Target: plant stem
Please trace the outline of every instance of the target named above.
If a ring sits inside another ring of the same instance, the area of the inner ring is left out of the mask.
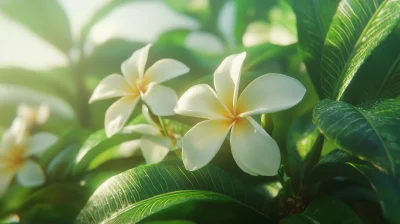
[[[168,134],[168,132],[167,131],[164,123],[160,116],[158,116],[158,117],[160,124],[162,130],[164,135],[167,136]]]
[[[82,52],[80,52],[80,57],[78,61],[74,63],[70,57],[70,62],[74,79],[75,84],[79,95],[78,94],[77,105],[77,115],[81,125],[86,128],[90,126],[89,113],[89,107],[88,102],[89,98],[89,94],[85,84],[84,75],[84,74],[82,70]]]

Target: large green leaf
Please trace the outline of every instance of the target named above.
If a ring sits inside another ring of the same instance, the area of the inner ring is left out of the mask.
[[[320,75],[321,70],[320,67],[323,45],[331,22],[340,0],[331,0],[327,1],[323,0],[297,0],[293,2],[293,7],[296,14],[299,50],[307,67],[307,69],[317,91],[319,96],[322,96],[322,93]]]
[[[308,173],[311,169],[317,162],[320,156],[323,144],[323,137],[320,133],[318,129],[312,122],[312,117],[311,113],[307,113],[301,117],[296,120],[289,129],[287,138],[286,139],[286,151],[287,165],[285,166],[291,178],[292,184],[296,193],[302,194],[305,189],[303,185],[304,181],[307,177]]]
[[[400,136],[398,133],[400,129],[400,99],[387,99],[389,100],[380,101],[368,104],[358,107],[342,102],[338,102],[330,100],[324,100],[319,103],[314,110],[313,121],[327,138],[333,140],[335,145],[341,149],[344,149],[372,162],[378,166],[386,169],[390,172],[396,174],[400,164]]]
[[[353,79],[343,97],[343,101],[353,104],[357,104],[368,101],[384,98],[393,98],[400,95],[400,26],[398,26],[393,33],[390,34],[385,41],[374,50],[371,55],[360,68],[357,74]]]
[[[337,100],[343,99],[346,90],[360,67],[376,47],[384,41],[397,25],[400,19],[400,2],[396,0],[343,0],[340,3],[327,34],[323,49],[321,64],[321,83],[324,97],[330,97]]]
[[[77,223],[100,223],[111,219],[116,214],[122,213],[128,209],[135,206],[135,203],[151,198],[158,195],[161,197],[166,193],[187,190],[204,190],[219,193],[230,197],[257,210],[266,217],[269,213],[268,202],[266,198],[261,197],[257,194],[248,190],[248,187],[232,177],[228,173],[210,165],[194,172],[186,171],[183,165],[179,165],[175,162],[163,162],[158,164],[142,166],[129,170],[111,178],[97,189],[77,218]],[[172,203],[174,201],[168,200]]]
[[[239,222],[250,221],[254,222],[269,221],[255,210],[232,198],[224,195],[208,191],[192,190],[185,190],[183,191],[176,191],[163,194],[131,204],[122,211],[114,213],[107,221],[107,223],[136,223],[141,221],[152,220],[172,219],[185,218],[185,219],[201,223],[209,221],[211,218],[214,222],[231,221]]]
[[[329,180],[336,177],[347,178],[348,180],[355,181],[374,191],[381,207],[384,217],[391,223],[400,223],[400,215],[397,210],[400,206],[400,201],[398,200],[400,193],[400,185],[399,180],[389,175],[370,166],[348,162],[344,162],[350,157],[344,156],[328,156],[328,158],[320,162],[314,169],[311,175],[314,182]]]
[[[58,1],[50,0],[37,0],[33,1],[29,0],[0,0],[0,11],[6,15],[24,25],[25,27],[53,45],[63,52],[68,53],[72,46],[72,38],[69,21],[63,9]]]
[[[307,208],[303,213],[290,216],[285,218],[280,221],[281,224],[327,224],[348,223],[361,224],[362,222],[358,216],[354,212],[347,204],[339,200],[332,198],[325,197],[327,198],[320,198],[313,200]]]

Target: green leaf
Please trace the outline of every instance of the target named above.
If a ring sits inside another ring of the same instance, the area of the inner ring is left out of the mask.
[[[246,61],[243,68],[241,72],[250,71],[260,71],[264,68],[259,66],[264,64],[268,61],[275,59],[285,58],[296,53],[296,44],[286,46],[282,46],[268,43],[264,44],[251,47],[245,48],[242,50],[247,52]]]
[[[398,173],[398,169],[400,164],[400,135],[397,134],[400,129],[400,99],[388,99],[371,103],[358,107],[343,102],[339,102],[328,100],[324,100],[319,103],[314,110],[313,117],[313,121],[327,138],[333,140],[335,145],[341,149],[346,150],[354,154],[372,162],[376,165],[385,169],[394,174]]]
[[[172,221],[151,221],[143,222],[143,224],[195,224],[194,222],[183,220],[174,220]]]
[[[172,29],[160,34],[156,41],[157,44],[162,45],[168,45],[172,44],[173,45],[184,46],[186,38],[191,31],[192,33],[192,30],[186,29]]]
[[[174,219],[183,218],[200,223],[206,222],[211,219],[215,222],[229,221],[241,222],[248,221],[259,222],[268,220],[256,211],[230,197],[212,192],[208,191],[190,190],[186,190],[182,191],[176,191],[159,195],[151,198],[134,203],[128,206],[122,211],[114,213],[107,221],[107,223],[135,223],[147,220]]]
[[[306,65],[312,81],[320,97],[323,95],[322,92],[320,76],[321,70],[320,66],[323,46],[329,27],[340,0],[331,0],[327,1],[321,0],[295,0],[293,3],[293,8],[295,12],[297,20],[297,26],[299,50],[300,54],[301,54]]]
[[[323,144],[323,137],[320,133],[318,129],[312,122],[312,117],[311,113],[307,113],[301,117],[296,120],[289,129],[287,138],[286,139],[286,152],[287,164],[285,167],[287,170],[292,181],[292,184],[296,193],[302,194],[305,189],[304,182],[309,172],[314,165],[318,162],[322,148]]]
[[[110,0],[94,13],[90,19],[83,26],[82,31],[81,29],[80,44],[80,48],[83,49],[83,46],[92,28],[100,21],[104,18],[116,8],[124,4],[131,2],[140,1],[144,1],[142,0]],[[149,3],[149,0],[145,1]]]
[[[79,177],[80,182],[84,184],[88,189],[92,193],[102,184],[111,177],[133,168],[144,164],[144,159],[142,155],[125,158],[112,159],[107,161],[103,163],[91,170],[89,170]]]
[[[323,97],[330,97],[337,100],[342,100],[349,85],[360,67],[376,47],[381,44],[397,25],[400,19],[400,2],[396,0],[345,0],[340,2],[338,9],[333,19],[325,40],[321,62],[321,85]]]
[[[71,80],[72,71],[66,68],[59,68],[46,71],[36,71],[28,70],[21,68],[16,68],[12,67],[8,68],[0,68],[0,83],[4,83],[22,86],[30,88],[40,92],[59,97],[70,103],[73,106],[75,102],[74,98],[78,97],[77,96],[77,92],[74,85],[72,78]]]
[[[37,0],[33,1],[27,0],[0,0],[0,11],[9,17],[24,25],[28,29],[53,45],[63,52],[68,53],[72,46],[72,37],[69,22],[67,16],[58,1],[50,0]]]
[[[350,180],[355,181],[374,191],[381,207],[384,217],[391,223],[400,223],[400,215],[397,210],[400,206],[400,202],[398,198],[400,194],[400,185],[399,180],[391,176],[372,167],[364,165],[341,161],[343,159],[334,158],[327,161],[323,161],[313,170],[312,175],[314,182],[326,180],[337,177],[344,177]]]
[[[22,222],[28,221],[34,223],[72,223],[74,219],[84,205],[89,195],[84,188],[76,184],[67,183],[69,184],[56,184],[47,186],[33,193],[23,200],[25,200],[24,206],[18,210],[18,212],[21,218]]]
[[[339,200],[332,198],[327,197],[323,198],[320,198],[313,200],[304,212],[300,214],[289,216],[281,220],[279,224],[320,224],[318,223],[325,224],[350,223],[363,223],[360,219],[349,206],[345,203]]]
[[[386,39],[386,40],[373,51],[371,55],[360,68],[357,74],[353,79],[343,97],[343,101],[353,104],[358,104],[363,102],[385,98],[393,98],[400,95],[400,27],[397,27]]]
[[[97,156],[101,155],[101,153],[111,148],[124,142],[138,138],[141,135],[130,133],[132,134],[123,133],[119,133],[109,138],[107,138],[106,134],[104,129],[102,129],[89,136],[83,144],[78,153],[75,160],[75,166],[73,172],[76,174],[88,168],[91,162],[96,159]],[[136,124],[147,123],[142,115],[141,115],[126,124],[128,125],[132,125]]]
[[[97,223],[109,220],[114,217],[114,214],[122,213],[131,207],[135,207],[135,203],[157,196],[161,197],[166,193],[187,190],[200,190],[209,191],[222,194],[232,198],[258,211],[267,218],[269,208],[264,206],[269,203],[257,194],[248,190],[250,189],[224,171],[210,165],[194,172],[186,171],[182,164],[177,165],[176,162],[163,162],[156,164],[142,166],[129,170],[111,178],[97,189],[77,218],[77,223]]]
[[[47,164],[46,171],[47,181],[53,182],[57,182],[65,180],[70,177],[75,161],[76,156],[80,147],[78,144],[74,144],[64,148],[52,158],[48,165]]]

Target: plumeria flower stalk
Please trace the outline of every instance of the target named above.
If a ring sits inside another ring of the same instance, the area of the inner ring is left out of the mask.
[[[149,50],[151,44],[148,45],[134,52],[131,57],[122,63],[121,68],[123,76],[116,74],[112,74],[104,78],[95,89],[88,103],[100,100],[117,97],[122,97],[111,105],[106,112],[105,119],[105,128],[108,138],[121,130],[128,120],[140,99],[142,99],[150,108],[153,113],[159,116],[169,116],[175,114],[173,110],[178,99],[176,92],[170,88],[159,84],[169,80],[175,78],[188,72],[189,68],[179,61],[171,59],[162,59],[156,62],[145,71],[145,67]]]
[[[17,181],[23,186],[28,187],[34,187],[42,185],[45,181],[45,176],[43,171],[39,164],[32,159],[33,156],[38,156],[51,146],[57,141],[57,137],[53,134],[41,132],[30,136],[26,130],[27,126],[23,119],[18,118],[14,120],[14,121],[10,129],[9,129],[3,134],[0,145],[0,196],[4,194],[14,176],[16,176]]]
[[[164,131],[150,116],[149,110],[144,104],[142,107],[142,113],[148,124],[140,124],[128,126],[122,129],[121,133],[137,133],[142,135],[141,139],[137,139],[130,141],[125,142],[121,144],[119,149],[120,153],[126,156],[130,156],[141,150],[147,164],[157,163],[163,160],[169,152],[174,150],[178,148],[178,143],[181,137],[181,136],[164,127]]]
[[[192,171],[201,168],[210,162],[216,154],[230,131],[230,144],[233,157],[239,167],[245,172],[254,175],[272,176],[277,174],[280,164],[280,151],[276,141],[250,116],[267,113],[271,113],[287,109],[295,105],[301,101],[306,91],[302,84],[295,79],[281,74],[267,74],[259,77],[251,82],[243,91],[239,97],[239,90],[240,72],[246,53],[228,56],[218,68],[214,74],[214,81],[215,91],[209,86],[205,84],[196,85],[185,92],[179,100],[175,112],[182,115],[208,119],[197,124],[186,133],[182,140],[182,155],[184,164],[187,169]]]

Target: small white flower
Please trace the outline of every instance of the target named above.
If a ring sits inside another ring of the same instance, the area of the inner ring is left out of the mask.
[[[41,125],[45,123],[48,119],[50,115],[50,108],[47,104],[42,104],[37,107],[33,107],[25,104],[20,104],[17,108],[17,117],[20,118],[25,121],[29,128],[35,125]]]
[[[120,131],[126,123],[140,98],[149,106],[153,113],[159,116],[167,116],[175,114],[173,110],[178,99],[176,92],[172,89],[159,84],[161,83],[189,72],[189,68],[182,63],[172,59],[161,59],[148,68],[145,73],[145,66],[147,59],[149,49],[151,44],[148,45],[134,52],[131,57],[122,63],[121,68],[123,76],[116,74],[109,75],[103,79],[95,89],[90,99],[89,103],[99,100],[117,97],[122,97],[111,105],[106,112],[105,121],[105,128],[107,136],[109,137]]]
[[[193,171],[202,167],[209,163],[217,153],[230,130],[230,143],[233,156],[239,167],[244,171],[252,175],[272,176],[277,174],[280,163],[280,152],[277,144],[269,135],[251,116],[256,114],[271,113],[290,108],[300,102],[306,91],[302,84],[293,78],[279,74],[267,74],[256,79],[248,85],[238,98],[238,93],[241,67],[246,55],[245,53],[228,56],[218,68],[214,74],[214,84],[216,92],[210,86],[203,84],[194,86],[181,96],[174,111],[178,114],[208,119],[197,124],[186,133],[182,140],[183,159],[186,169]]]
[[[51,146],[57,141],[57,137],[55,135],[48,133],[38,133],[30,137],[25,130],[24,123],[21,119],[16,119],[13,123],[12,127],[4,133],[0,145],[0,195],[4,194],[13,177],[16,175],[18,181],[22,186],[29,187],[41,186],[45,181],[45,176],[41,168],[31,157],[39,154],[43,152]]]
[[[126,156],[130,156],[135,154],[141,149],[142,154],[144,157],[147,164],[157,163],[163,160],[168,153],[168,152],[173,150],[177,148],[177,142],[180,136],[175,134],[171,132],[167,133],[167,136],[163,135],[159,127],[151,118],[147,107],[144,104],[142,107],[142,112],[148,123],[149,124],[141,124],[128,126],[124,128],[121,132],[126,133],[137,133],[142,134],[141,139],[134,140],[125,142],[120,145],[119,151],[122,155]]]

